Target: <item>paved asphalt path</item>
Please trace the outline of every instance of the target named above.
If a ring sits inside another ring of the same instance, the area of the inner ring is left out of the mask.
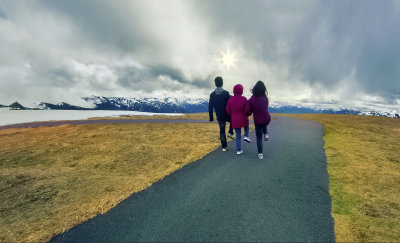
[[[251,133],[252,143],[243,145],[244,155],[236,155],[234,141],[229,142],[227,153],[216,150],[201,159],[186,166],[154,184],[145,190],[134,194],[106,213],[98,216],[52,238],[51,242],[131,242],[135,241],[156,242],[198,242],[202,241],[213,242],[233,242],[282,241],[286,242],[299,241],[334,241],[333,220],[331,216],[331,200],[328,188],[328,176],[323,145],[323,126],[315,122],[291,118],[276,117],[268,128],[271,140],[265,143],[264,160],[258,160],[254,133]]]

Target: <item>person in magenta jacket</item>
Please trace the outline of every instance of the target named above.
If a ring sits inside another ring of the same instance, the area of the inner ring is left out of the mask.
[[[232,127],[235,129],[236,137],[236,141],[237,153],[238,155],[243,154],[243,150],[241,148],[241,128],[244,128],[244,141],[251,142],[249,138],[249,120],[247,114],[245,110],[246,108],[247,100],[243,95],[242,97],[243,91],[243,86],[239,84],[234,86],[233,93],[235,94],[229,99],[226,107],[226,111],[231,118]]]
[[[249,115],[253,114],[257,140],[258,154],[259,159],[263,159],[263,149],[262,138],[264,135],[264,141],[268,141],[269,137],[268,135],[267,128],[271,120],[271,117],[268,110],[269,103],[267,95],[267,90],[264,83],[262,81],[258,81],[252,90],[253,95],[252,96],[247,103],[246,108],[246,113]]]

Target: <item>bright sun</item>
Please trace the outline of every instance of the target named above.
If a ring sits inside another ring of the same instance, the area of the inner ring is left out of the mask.
[[[235,63],[237,60],[235,57],[236,52],[231,53],[228,49],[226,52],[221,52],[222,56],[221,61],[223,66],[229,69],[229,68],[233,66],[236,67],[235,64]]]

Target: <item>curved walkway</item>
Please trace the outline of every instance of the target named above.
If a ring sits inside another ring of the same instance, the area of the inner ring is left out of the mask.
[[[281,241],[285,242],[300,241],[334,241],[333,220],[331,216],[331,202],[326,161],[323,145],[323,127],[319,123],[291,118],[277,117],[269,127],[271,141],[265,143],[264,161],[258,160],[254,134],[251,132],[252,143],[243,145],[245,155],[236,156],[233,140],[228,146],[228,152],[224,153],[217,149],[203,158],[186,166],[154,184],[145,190],[134,194],[106,213],[85,222],[53,238],[51,242],[135,242],[139,241],[152,242],[180,242],[184,241],[231,242]]]

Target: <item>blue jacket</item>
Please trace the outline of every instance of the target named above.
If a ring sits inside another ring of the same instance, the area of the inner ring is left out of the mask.
[[[230,121],[230,117],[229,116],[226,112],[226,106],[228,101],[231,96],[230,96],[229,92],[224,90],[223,92],[217,95],[215,91],[210,94],[209,107],[209,117],[210,121],[214,120],[213,114],[213,110],[214,108],[217,118],[217,120],[222,122],[226,121]]]

